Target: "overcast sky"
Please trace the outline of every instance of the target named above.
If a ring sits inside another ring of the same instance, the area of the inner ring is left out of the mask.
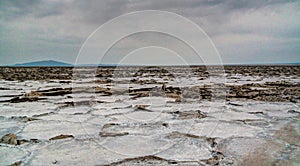
[[[145,10],[162,10],[176,13],[185,17],[196,23],[206,32],[213,42],[218,50],[224,63],[273,63],[300,62],[300,0],[294,0],[194,0],[113,0],[107,1],[95,0],[0,0],[0,65],[11,64],[42,60],[55,60],[70,63],[74,63],[80,48],[89,35],[104,23],[116,17],[129,12]],[[109,56],[107,63],[114,59],[114,55]],[[156,47],[154,53],[159,54]],[[131,28],[125,25],[121,28]],[[164,48],[163,52],[167,52]]]

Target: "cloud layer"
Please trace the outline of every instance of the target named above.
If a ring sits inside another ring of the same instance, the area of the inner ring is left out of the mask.
[[[114,0],[106,1],[90,0],[86,1],[72,0],[2,0],[0,3],[0,64],[11,64],[39,60],[51,59],[74,63],[76,57],[81,46],[87,37],[97,28],[104,23],[120,15],[130,12],[144,10],[160,10],[173,12],[183,16],[191,20],[200,26],[211,38],[222,56],[224,63],[265,63],[300,62],[300,1],[276,0],[256,0],[250,1],[230,0],[226,1],[216,0],[185,0],[187,1],[175,0],[154,1],[146,0]],[[119,28],[129,28],[125,26]]]

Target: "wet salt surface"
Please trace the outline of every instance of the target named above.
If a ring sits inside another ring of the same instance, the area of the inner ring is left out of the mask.
[[[19,140],[23,139],[28,140],[37,138],[38,142],[29,142],[19,145],[0,144],[0,165],[8,165],[20,161],[25,165],[102,165],[116,163],[124,163],[133,164],[136,160],[148,160],[158,165],[165,165],[175,161],[179,165],[185,164],[189,165],[208,164],[215,158],[219,163],[236,164],[242,163],[246,155],[257,153],[258,147],[268,146],[271,139],[278,144],[272,143],[271,150],[273,150],[280,156],[288,145],[293,146],[294,150],[285,155],[292,155],[299,153],[299,147],[287,143],[280,137],[274,136],[286,126],[293,126],[297,132],[292,131],[284,134],[299,138],[299,124],[294,120],[299,120],[299,103],[240,100],[213,102],[204,100],[195,102],[193,100],[181,102],[176,102],[174,98],[163,96],[147,96],[134,99],[128,94],[115,94],[111,96],[84,92],[80,93],[52,96],[46,96],[44,100],[14,103],[0,102],[0,136],[10,133],[16,134]],[[91,87],[96,85],[88,82],[94,79],[87,78],[70,84],[61,84],[58,80],[54,80],[50,83],[43,81],[0,81],[1,87],[7,87],[12,90],[0,90],[0,96],[11,95],[18,95],[40,89],[44,90],[56,87],[64,88],[75,87]],[[226,83],[232,85],[236,84],[261,83],[284,80],[299,84],[299,80],[292,77],[274,77],[266,78],[238,75],[228,77]],[[161,78],[154,78],[158,82],[164,82],[169,86],[191,86],[197,83],[203,85],[211,84],[211,80],[199,80],[195,76],[189,79],[185,79],[179,84],[171,79],[165,80]],[[130,87],[133,89],[159,87],[163,84],[129,84],[119,85],[118,88]],[[63,139],[49,140],[58,135],[72,135],[73,137]],[[69,105],[65,103],[79,102],[90,101],[92,102],[80,105]],[[279,157],[271,157],[273,161],[281,161]],[[95,86],[104,87],[113,86],[109,84],[99,85]],[[222,157],[215,157],[216,152],[222,153]],[[146,159],[146,156],[156,156],[157,158]],[[203,113],[203,118],[197,113]],[[150,80],[144,76],[143,80]],[[146,105],[145,108],[138,105]],[[131,80],[135,77],[125,79]],[[231,158],[234,162],[229,162]]]

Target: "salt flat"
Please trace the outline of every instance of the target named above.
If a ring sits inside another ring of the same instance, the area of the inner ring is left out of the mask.
[[[52,68],[1,68],[0,79],[0,137],[2,137],[0,145],[0,165],[9,165],[13,164],[26,165],[178,165],[277,165],[295,165],[299,163],[300,129],[300,103],[300,66],[225,66],[225,70],[218,75],[210,76],[205,67],[123,67],[115,68],[111,67],[97,68],[56,68],[54,73]],[[10,133],[16,136],[6,135]]]

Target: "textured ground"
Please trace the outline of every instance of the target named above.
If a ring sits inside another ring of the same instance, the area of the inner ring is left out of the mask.
[[[296,165],[300,163],[300,108],[300,66],[226,66],[224,71],[219,67],[123,67],[115,68],[105,67],[96,69],[92,68],[0,68],[0,165],[142,165]]]

